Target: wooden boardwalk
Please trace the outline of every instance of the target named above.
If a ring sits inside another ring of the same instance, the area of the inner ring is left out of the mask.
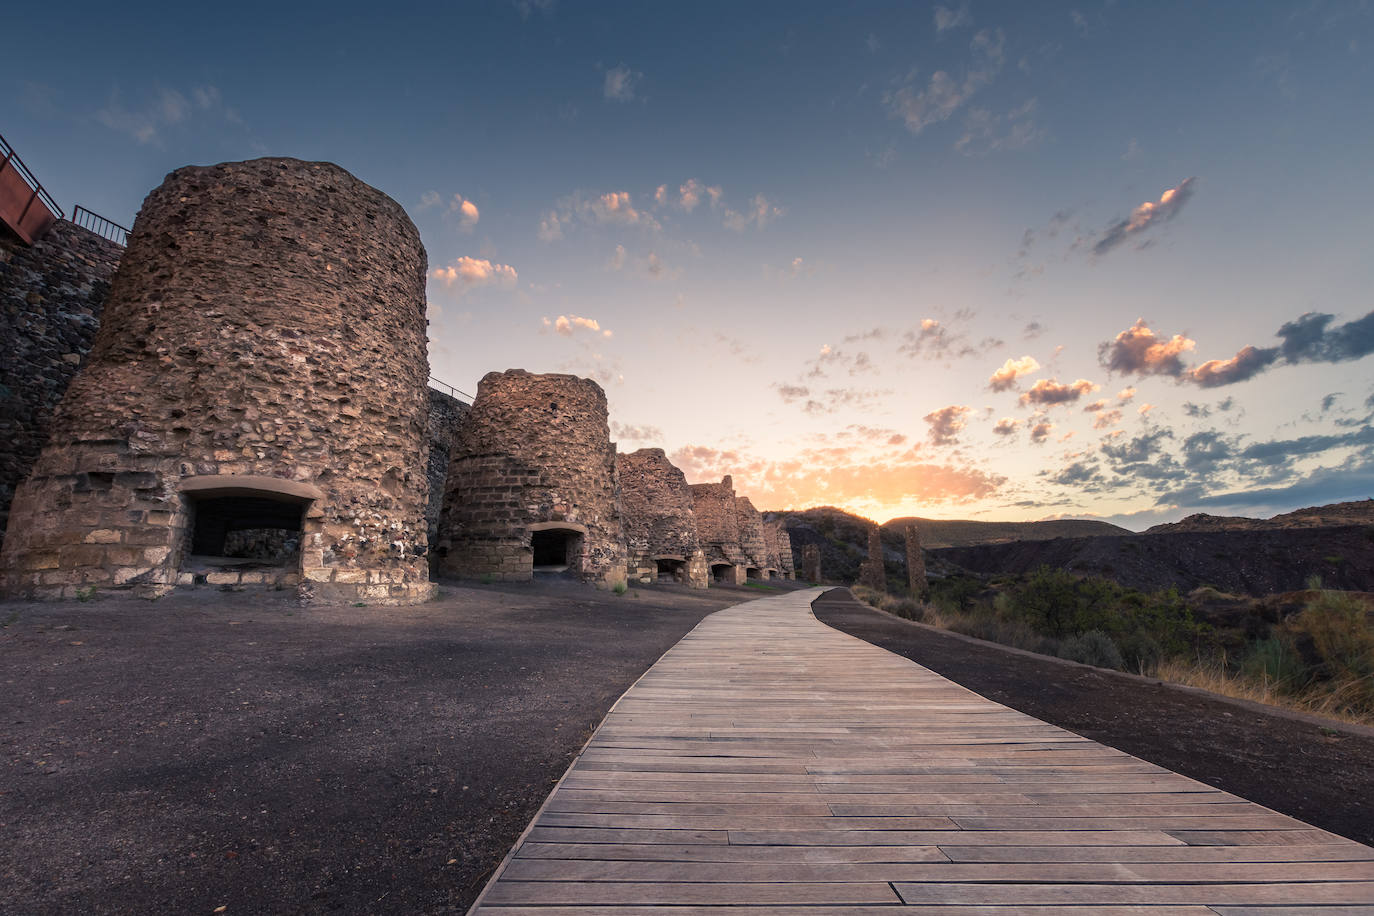
[[[820,624],[809,611],[815,588],[750,602],[711,615],[665,655],[617,703],[486,888],[472,912],[500,916],[620,914],[886,914],[905,907],[936,914],[1221,914],[1231,916],[1374,914],[1374,851],[984,699],[918,665]]]

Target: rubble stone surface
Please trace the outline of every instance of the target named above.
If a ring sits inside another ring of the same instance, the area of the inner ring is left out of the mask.
[[[661,448],[648,448],[617,456],[628,557],[628,571],[631,579],[646,583],[656,581],[661,573],[692,587],[703,588],[707,586],[708,570],[698,537],[691,492],[682,471],[672,464]]]
[[[46,442],[52,414],[92,344],[113,276],[124,248],[68,221],[59,220],[32,247],[0,228],[0,443],[0,545],[3,539],[14,491],[27,476]]]
[[[582,580],[613,586],[625,582],[627,561],[614,447],[610,440],[606,397],[601,387],[591,380],[560,374],[537,374],[517,369],[489,373],[480,381],[477,394],[455,437],[439,527],[437,570],[444,575],[505,581],[527,581],[537,568],[561,569]]]
[[[470,405],[447,393],[430,388],[428,392],[429,405],[428,424],[429,451],[427,464],[428,498],[426,513],[428,544],[437,544],[439,522],[452,449],[459,427]]]
[[[280,158],[177,169],[145,199],[112,285],[93,349],[56,411],[48,444],[14,498],[3,556],[4,588],[11,596],[66,597],[109,588],[131,588],[153,597],[180,583],[299,585],[306,596],[390,604],[422,600],[432,595],[426,565],[427,378],[424,247],[401,206],[333,164]],[[190,560],[210,505],[229,528],[300,526],[300,547],[288,566],[233,565],[197,572]],[[247,525],[229,516],[246,504],[273,524]]]

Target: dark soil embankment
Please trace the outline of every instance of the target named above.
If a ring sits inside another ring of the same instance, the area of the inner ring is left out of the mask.
[[[1355,591],[1374,591],[1374,527],[1354,526],[1248,530],[1195,531],[1107,537],[1070,538],[946,548],[928,552],[933,557],[985,575],[1030,573],[1042,565],[1112,579],[1127,587],[1148,591],[1174,587],[1184,592],[1206,584],[1227,593],[1257,596],[1303,589],[1311,576],[1318,575],[1326,588]]]
[[[1363,843],[1374,844],[1374,742],[1367,729],[1339,726],[1331,729],[1282,713],[1271,714],[1204,694],[1107,671],[1018,652],[908,622],[859,603],[845,590],[836,588],[812,603],[816,617],[826,624],[912,660],[992,700],[1182,774]]]

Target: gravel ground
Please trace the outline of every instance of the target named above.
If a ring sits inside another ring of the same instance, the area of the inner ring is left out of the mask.
[[[830,626],[908,658],[988,698],[1084,736],[1362,843],[1374,845],[1374,730],[1275,711],[1145,679],[1033,655],[911,623],[858,602],[843,588],[824,593],[812,606],[817,618]]]
[[[558,581],[520,586],[447,586],[437,601],[413,608],[301,607],[279,597],[202,590],[149,603],[131,599],[53,604],[0,603],[0,673],[5,699],[0,722],[0,913],[462,913],[611,705],[643,671],[709,612],[768,593],[743,586],[694,591],[676,586],[641,588],[623,596]]]

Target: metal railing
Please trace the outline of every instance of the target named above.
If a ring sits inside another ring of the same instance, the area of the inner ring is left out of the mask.
[[[59,219],[64,217],[64,212],[61,208],[0,134],[0,171],[2,175],[6,169],[12,169],[31,190],[27,200],[17,218],[11,224],[24,235],[24,222],[36,200],[52,214]],[[6,220],[11,221],[7,215]]]
[[[460,390],[455,387],[430,376],[428,380],[431,386],[438,390],[446,393],[450,396],[469,404],[473,402],[473,396]]]
[[[127,241],[129,229],[79,205],[75,205],[72,213],[71,222],[97,234],[121,246],[127,247]]]

